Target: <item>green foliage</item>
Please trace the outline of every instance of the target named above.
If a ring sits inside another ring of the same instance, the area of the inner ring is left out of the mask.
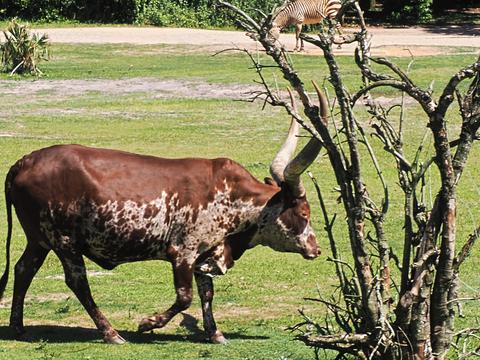
[[[85,21],[130,23],[134,21],[135,7],[136,0],[2,0],[0,3],[0,17],[10,18],[17,17],[28,20],[45,21],[70,20]]]
[[[217,0],[136,0],[136,14],[135,18],[137,23],[161,26],[196,27],[209,27],[232,26],[236,24],[227,14],[220,12],[216,9]],[[232,3],[237,5],[243,9],[258,9],[268,13],[280,1],[270,0],[263,1],[257,0],[250,1],[240,0],[233,0]]]
[[[7,18],[18,17],[23,19],[49,22],[63,20],[90,22],[123,23],[133,23],[163,26],[203,27],[233,26],[235,21],[227,14],[216,9],[217,0],[4,0],[0,0],[0,18]],[[282,2],[281,0],[232,0],[231,2],[246,10],[258,9],[268,13],[276,5]]]
[[[389,0],[384,3],[384,12],[388,19],[393,22],[400,23],[424,23],[432,20],[432,0],[409,0],[397,1]]]
[[[131,23],[161,26],[194,27],[231,27],[237,25],[229,14],[216,8],[217,0],[0,0],[0,19],[8,19],[16,17],[28,20],[47,22],[63,21],[109,23]],[[438,14],[447,7],[462,6],[478,6],[478,0],[467,0],[455,3],[445,0],[384,0],[383,4],[384,14],[386,18],[394,22],[411,23],[424,23],[432,20],[432,10]],[[230,2],[253,15],[256,9],[268,14],[275,6],[282,4],[284,0],[231,0]],[[375,0],[361,0],[364,9],[373,7]]]
[[[5,42],[0,45],[2,71],[6,72],[23,74],[28,73],[35,75],[41,75],[42,73],[37,65],[42,60],[48,60],[49,54],[49,47],[48,38],[46,34],[41,35],[37,34],[30,35],[27,25],[20,25],[14,19],[7,27],[3,33],[5,37]]]
[[[149,1],[142,1],[137,3],[137,11],[136,22],[139,23],[160,26],[194,27],[204,27],[210,25],[214,19],[210,8],[205,4],[200,4],[196,7],[192,7],[187,5],[186,1],[177,1],[151,0]]]

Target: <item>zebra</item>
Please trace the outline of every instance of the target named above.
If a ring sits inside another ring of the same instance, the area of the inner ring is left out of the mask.
[[[336,18],[338,13],[343,3],[339,0],[292,0],[281,7],[273,20],[270,32],[275,39],[279,38],[280,31],[284,28],[290,25],[295,25],[296,41],[296,46],[294,51],[304,51],[304,44],[300,36],[303,24],[316,24],[322,22],[322,20],[328,18],[332,20]],[[299,39],[301,44],[299,49]]]

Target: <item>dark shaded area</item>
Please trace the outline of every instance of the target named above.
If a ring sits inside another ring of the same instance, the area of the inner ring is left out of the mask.
[[[364,11],[364,15],[368,24],[374,24],[383,25],[389,23],[409,25],[415,26],[419,24],[436,24],[440,25],[453,24],[472,24],[479,21],[480,13],[480,0],[472,0],[456,1],[446,0],[442,1],[438,0],[434,0],[432,4],[424,0],[403,0],[399,1],[379,0],[359,0],[361,7]],[[350,10],[349,13],[350,17],[354,17],[354,11]]]
[[[478,0],[459,0],[455,1],[449,0],[433,0],[432,5],[434,12],[440,12],[447,9],[463,9],[471,7],[479,7],[480,5],[480,1]]]
[[[13,340],[29,342],[36,342],[45,341],[49,343],[92,342],[102,341],[102,337],[96,328],[92,328],[46,325],[37,325],[33,326],[26,326],[26,333],[19,338],[16,338],[12,330],[7,326],[0,326],[0,340]],[[192,316],[187,314],[183,314],[183,319],[180,325],[189,331],[189,334],[162,334],[160,329],[155,332],[143,333],[139,333],[135,331],[123,331],[119,330],[119,334],[128,342],[136,344],[143,344],[163,342],[182,342],[203,343],[207,342],[203,330],[198,327],[198,320]],[[246,335],[239,332],[234,332],[230,333],[223,333],[228,340],[265,340],[269,338],[265,336]]]
[[[480,4],[479,6],[470,8],[466,8],[448,9],[441,11],[435,13],[434,22],[439,25],[444,24],[472,24],[479,21],[480,16]]]
[[[480,36],[480,25],[444,25],[442,26],[429,26],[423,27],[428,31],[432,33],[438,34],[449,35],[459,35],[476,36]],[[479,15],[476,16],[480,16],[480,13]]]

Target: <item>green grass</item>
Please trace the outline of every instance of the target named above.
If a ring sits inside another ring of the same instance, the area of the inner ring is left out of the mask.
[[[56,44],[51,49],[52,57],[51,61],[41,63],[40,67],[45,73],[48,79],[113,79],[135,77],[151,77],[167,79],[201,79],[210,83],[234,83],[251,84],[256,77],[254,71],[250,70],[251,64],[246,56],[233,51],[214,56],[214,53],[204,53],[194,52],[187,46],[151,45],[134,45],[128,44],[120,45],[112,44],[78,46],[76,45]],[[470,48],[460,48],[457,55],[451,55],[432,57],[416,57],[411,75],[422,86],[427,87],[432,79],[436,79],[435,86],[441,87],[461,66],[471,64],[475,58]],[[327,75],[325,61],[320,57],[304,55],[292,55],[291,59],[304,79],[314,79],[320,82],[324,81]],[[343,77],[352,90],[358,89],[361,83],[357,75],[357,70],[352,65],[350,56],[339,56],[339,65],[344,68]],[[264,72],[273,84],[275,73],[280,85],[286,85],[281,76],[268,67]],[[410,62],[410,58],[393,58],[404,70]],[[260,63],[264,65],[272,65],[272,61],[259,52]],[[8,78],[8,74],[1,74],[0,78]],[[228,63],[228,66],[219,65]]]
[[[59,358],[64,359],[131,359],[140,357],[146,359],[310,359],[314,352],[292,338],[285,328],[301,321],[295,309],[305,308],[311,316],[322,319],[325,310],[315,303],[303,301],[303,297],[316,297],[317,287],[325,297],[333,293],[335,282],[333,265],[325,260],[329,254],[318,205],[311,184],[305,180],[312,205],[314,223],[324,255],[311,263],[294,254],[280,254],[265,248],[256,248],[247,252],[225,276],[216,279],[215,312],[219,326],[231,340],[225,347],[203,343],[201,317],[197,296],[186,314],[187,327],[180,325],[182,316],[154,334],[135,334],[137,323],[143,316],[166,309],[175,300],[170,266],[164,262],[147,262],[123,265],[111,271],[105,271],[88,261],[88,270],[103,273],[89,278],[94,298],[111,322],[130,341],[126,346],[117,347],[103,344],[88,316],[61,279],[62,270],[58,260],[51,254],[30,287],[25,310],[25,320],[31,341],[13,341],[7,328],[13,281],[9,283],[0,311],[0,358],[31,359]],[[120,93],[97,91],[75,92],[44,90],[25,96],[8,91],[17,86],[32,86],[32,79],[18,77],[2,84],[2,111],[0,115],[0,133],[12,135],[0,137],[0,179],[4,177],[10,166],[23,155],[35,149],[57,143],[78,143],[168,157],[198,156],[207,157],[227,156],[241,163],[258,178],[268,177],[268,166],[288,128],[288,118],[278,109],[268,107],[262,111],[261,105],[223,99],[159,98],[151,91]],[[188,79],[223,86],[234,83],[248,85],[255,77],[246,58],[238,54],[212,56],[202,53],[191,53],[184,47],[116,45],[89,46],[54,45],[54,58],[42,68],[49,77],[40,81],[87,79],[125,79],[135,77],[162,79]],[[459,190],[458,235],[461,243],[475,226],[478,213],[478,185],[479,151],[475,149]],[[435,78],[435,89],[439,89],[459,68],[474,61],[474,55],[465,55],[417,58],[411,76],[425,87]],[[329,209],[338,214],[336,232],[344,258],[349,259],[348,241],[341,204],[337,204],[333,176],[325,158],[321,158],[310,168],[320,180]],[[401,216],[402,202],[391,157],[378,155],[392,194],[390,213],[386,223],[388,236],[397,252],[401,243]],[[418,107],[409,106],[407,110],[407,151],[410,156],[426,128],[426,121]],[[294,55],[293,60],[302,75],[322,81],[327,74],[321,57]],[[465,264],[466,273],[462,280],[473,288],[463,287],[462,294],[469,294],[480,287],[480,279],[476,274],[476,264],[479,254],[476,250],[473,259]],[[360,84],[350,58],[342,57],[340,61],[348,87],[354,89]],[[15,222],[12,250],[13,263],[20,257],[25,243],[20,226]],[[375,172],[366,165],[364,175],[372,197],[378,203],[381,198]],[[464,310],[467,316],[462,325],[475,326],[476,304],[467,304]],[[3,199],[0,203],[0,237],[6,236],[5,206]],[[450,111],[452,130],[458,123],[457,110]],[[361,123],[368,124],[368,117],[358,110]],[[396,59],[404,68],[409,59]],[[370,139],[377,150],[381,147],[375,139]],[[392,97],[391,91],[382,94]],[[199,320],[197,326],[191,317]],[[433,181],[432,192],[437,188]]]

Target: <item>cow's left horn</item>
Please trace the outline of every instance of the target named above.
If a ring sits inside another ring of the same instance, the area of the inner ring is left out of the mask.
[[[283,176],[285,182],[293,192],[294,196],[301,197],[305,195],[305,190],[301,181],[300,176],[312,163],[316,158],[322,146],[322,144],[317,138],[313,137],[298,154],[285,168]],[[327,123],[328,113],[328,103],[326,97],[320,90],[315,82],[313,83],[319,99],[319,104],[321,120],[325,125]]]
[[[284,180],[284,171],[290,160],[293,156],[298,142],[298,137],[300,126],[293,116],[292,118],[288,134],[286,139],[282,146],[273,160],[270,168],[270,172],[273,178],[279,186]],[[295,112],[297,112],[297,109],[292,92],[291,92],[290,88],[287,88],[292,103],[292,107]]]

